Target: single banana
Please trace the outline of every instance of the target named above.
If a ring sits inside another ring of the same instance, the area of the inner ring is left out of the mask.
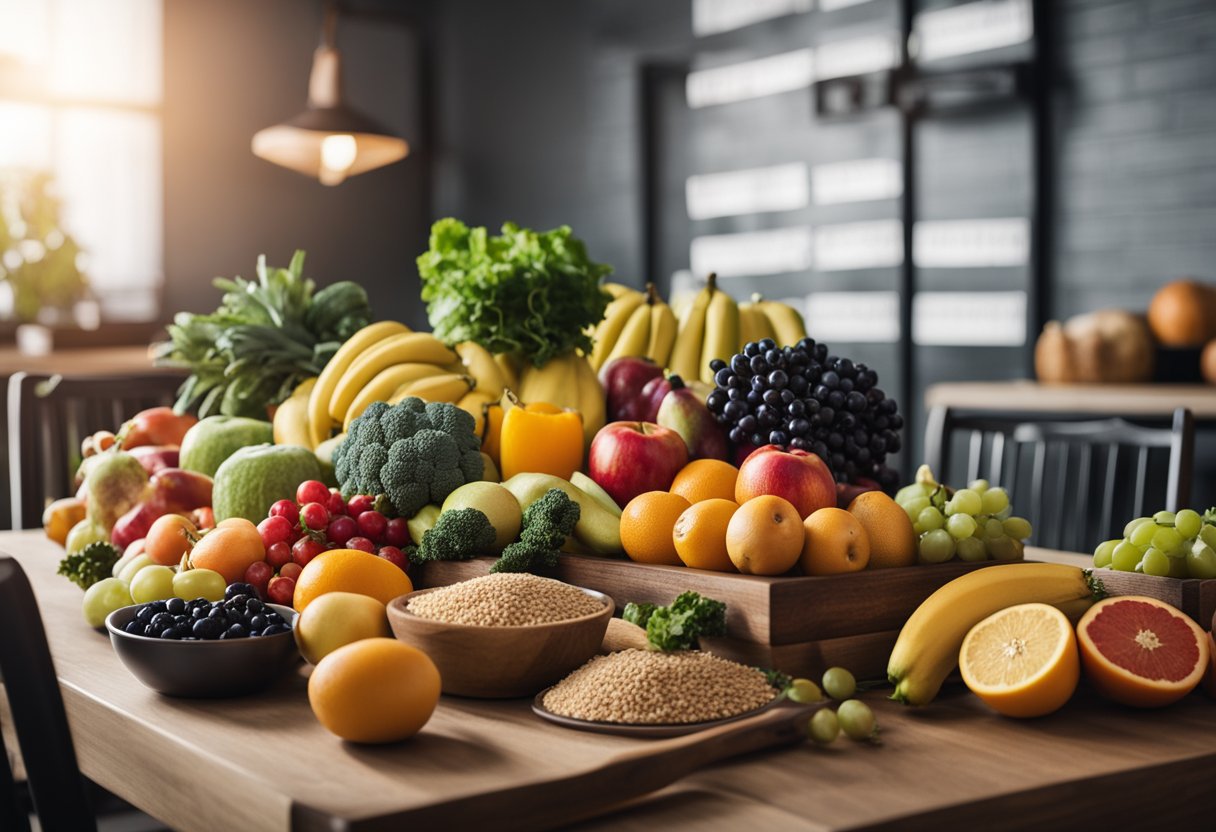
[[[310,395],[308,407],[309,430],[313,448],[328,437],[337,419],[330,415],[329,407],[332,396],[338,382],[354,360],[371,347],[387,337],[410,332],[409,328],[397,321],[384,321],[368,325],[351,336],[337,351],[322,370]]]
[[[757,303],[758,307],[769,321],[775,333],[775,339],[779,347],[793,345],[807,336],[804,320],[799,312],[790,305],[774,301],[764,300]]]
[[[605,360],[605,364],[621,357],[634,357],[646,355],[650,340],[651,308],[650,303],[644,302],[635,308],[621,332],[612,349]]]
[[[889,659],[888,675],[895,688],[892,698],[908,705],[925,705],[933,700],[947,676],[957,665],[962,642],[971,628],[992,613],[1016,604],[1038,602],[1075,609],[1077,602],[1092,601],[1100,589],[1082,569],[1067,565],[1043,563],[1020,563],[990,566],[978,569],[953,580],[938,589],[915,610],[902,629]]]
[[[585,445],[588,449],[596,434],[606,424],[606,402],[604,390],[595,372],[584,357],[577,357],[574,362],[578,391],[578,403],[577,408],[581,414],[585,438]]]
[[[510,353],[496,353],[493,356],[495,362],[499,367],[502,372],[506,388],[514,390],[519,387],[519,379],[521,366],[518,354]]]
[[[671,373],[678,375],[685,379],[700,379],[700,360],[705,331],[707,309],[713,294],[711,286],[716,280],[716,275],[711,274],[707,286],[698,291],[688,303],[680,316],[678,332],[668,364]]]
[[[574,360],[584,360],[572,352],[551,359],[542,367],[527,365],[522,372],[517,394],[519,399],[530,404],[544,402],[560,407],[578,407],[578,391]]]
[[[637,290],[627,285],[614,282],[606,282],[600,287],[607,292],[615,299],[632,292],[636,292]]]
[[[678,322],[670,306],[657,297],[657,292],[654,300],[650,306],[651,321],[650,326],[650,337],[646,353],[659,367],[667,367],[678,331]]]
[[[706,314],[705,332],[702,350],[698,367],[699,372],[693,377],[707,383],[714,383],[715,372],[709,368],[709,363],[716,358],[728,362],[737,351],[739,340],[739,313],[737,304],[728,293],[716,287],[712,278],[709,287],[713,292]]]
[[[645,296],[640,292],[632,290],[609,302],[605,316],[596,328],[594,345],[590,357],[592,366],[597,372],[607,360],[609,354],[612,350],[634,311],[645,302]]]
[[[777,341],[776,333],[771,322],[758,305],[762,299],[758,294],[753,294],[751,302],[739,303],[740,327],[740,339],[739,352],[748,343],[761,341],[767,337]]]
[[[486,408],[491,404],[498,401],[501,396],[488,393],[478,387],[462,396],[455,404],[473,416],[475,423],[475,435],[483,437],[486,415]]]
[[[316,383],[317,378],[311,378],[298,385],[289,398],[285,400],[276,408],[272,424],[274,444],[296,445],[310,449],[314,448],[309,427],[308,415],[310,394]]]
[[[496,363],[492,354],[481,345],[471,341],[466,341],[456,345],[455,349],[463,362],[464,370],[475,379],[478,390],[494,394],[495,398],[500,397],[507,386],[507,381],[500,366]]]
[[[403,385],[421,379],[444,374],[445,370],[438,365],[423,363],[404,363],[390,366],[379,372],[356,396],[344,416],[343,423],[345,429],[374,401],[387,401]]]
[[[407,363],[425,363],[443,365],[458,360],[458,356],[431,334],[410,332],[389,336],[361,354],[350,365],[342,375],[335,387],[329,403],[329,415],[336,421],[344,419],[352,403],[361,390],[381,371],[396,364]]]
[[[409,397],[417,397],[429,402],[456,403],[474,388],[475,381],[471,376],[456,374],[445,374],[417,380],[406,385],[394,394],[394,403]]]

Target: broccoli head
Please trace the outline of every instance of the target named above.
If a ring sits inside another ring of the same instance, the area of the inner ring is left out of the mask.
[[[443,560],[466,560],[490,552],[495,544],[496,531],[485,513],[475,508],[449,510],[441,514],[434,526],[425,532],[420,545],[416,547],[408,547],[408,555],[414,563]]]
[[[519,541],[508,545],[499,558],[491,567],[491,572],[517,572],[532,571],[537,568],[551,568],[557,565],[560,547],[573,531],[580,517],[580,506],[561,490],[554,487],[529,505],[523,512]]]
[[[60,563],[56,573],[66,577],[83,589],[87,589],[94,583],[111,576],[112,569],[119,559],[121,554],[118,549],[106,541],[97,541],[85,546],[80,552],[68,554]]]
[[[394,514],[410,518],[427,503],[439,504],[454,490],[465,483],[480,480],[484,467],[473,416],[454,405],[410,397],[393,406],[380,402],[373,403],[348,426],[347,437],[334,452],[335,473],[343,495],[348,498],[356,494],[385,495]]]

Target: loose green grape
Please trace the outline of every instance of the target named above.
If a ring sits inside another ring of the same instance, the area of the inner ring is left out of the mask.
[[[1112,554],[1112,566],[1115,570],[1132,572],[1143,556],[1143,551],[1129,540],[1124,540],[1117,544]]]
[[[1147,547],[1151,545],[1154,536],[1160,527],[1155,523],[1146,523],[1138,526],[1134,529],[1128,539],[1134,544],[1141,547]]]
[[[988,480],[982,479],[978,479],[971,481],[968,485],[968,489],[982,494],[990,488],[990,484]]]
[[[922,483],[913,483],[900,488],[895,497],[896,502],[902,505],[914,499],[923,497],[927,498],[932,491],[931,487]]]
[[[954,514],[948,518],[946,529],[951,536],[958,540],[960,540],[972,537],[977,529],[977,523],[970,515],[962,514]]]
[[[1007,508],[1010,504],[1008,493],[1003,488],[997,487],[984,492],[982,496],[982,511],[987,514],[996,514]]]
[[[1216,550],[1216,526],[1204,524],[1199,533],[1199,539]]]
[[[966,562],[980,562],[988,559],[988,552],[984,541],[977,536],[973,536],[956,541],[956,553],[959,559]]]
[[[786,689],[785,694],[791,701],[802,704],[817,702],[823,699],[823,694],[819,687],[814,681],[803,678],[798,678],[791,681],[790,685]]]
[[[1121,541],[1117,539],[1102,542],[1096,549],[1094,555],[1094,566],[1097,568],[1111,567],[1114,551]]]
[[[920,513],[931,506],[930,500],[926,497],[917,497],[904,504],[903,508],[908,515],[910,520],[915,523]]]
[[[940,511],[934,507],[930,507],[923,510],[917,518],[916,523],[918,530],[922,533],[942,528],[945,523],[945,519]]]
[[[834,699],[844,700],[853,696],[856,691],[856,681],[852,673],[843,667],[833,667],[824,672],[822,681],[824,690]]]
[[[980,494],[970,489],[961,489],[954,494],[952,499],[947,505],[947,514],[954,514],[958,513],[970,515],[976,515],[983,512],[983,502]]]
[[[939,528],[925,533],[921,536],[918,547],[918,560],[923,563],[940,563],[948,561],[953,557],[955,550],[954,539],[943,529]]]
[[[1025,518],[1015,517],[1011,517],[1003,521],[1002,525],[1004,531],[1008,536],[1017,540],[1023,540],[1029,538],[1032,533],[1032,526]]]
[[[843,732],[849,737],[855,740],[865,740],[870,739],[878,732],[874,716],[869,706],[860,700],[850,699],[841,703],[837,710],[837,719]]]
[[[1190,539],[1199,535],[1203,524],[1201,516],[1196,512],[1190,509],[1183,509],[1176,513],[1175,518],[1175,529],[1182,538],[1186,539]]]
[[[192,600],[200,597],[213,602],[223,600],[226,587],[226,582],[221,574],[210,569],[199,568],[177,573],[172,582],[174,594],[184,600]]]
[[[1170,569],[1170,559],[1164,552],[1154,547],[1150,547],[1145,553],[1141,562],[1143,574],[1151,575],[1161,577],[1165,577],[1169,575]]]
[[[840,733],[840,727],[836,713],[829,708],[825,707],[817,711],[811,718],[809,722],[809,733],[812,739],[818,744],[825,745],[832,743]]]
[[[152,565],[142,568],[132,579],[129,588],[131,597],[135,603],[144,603],[172,598],[174,594],[174,579],[175,573],[170,567],[161,565]]]
[[[991,518],[983,525],[982,536],[986,539],[991,539],[1004,537],[1005,533],[1002,521],[995,518]]]
[[[1163,510],[1155,513],[1152,518],[1154,522],[1160,525],[1174,525],[1176,519],[1174,512]]]
[[[1152,522],[1152,518],[1146,517],[1140,517],[1132,520],[1127,523],[1124,528],[1123,533],[1124,538],[1129,538],[1134,529],[1143,524]]]
[[[1216,578],[1216,551],[1203,541],[1199,541],[1187,551],[1185,561],[1188,577],[1203,579]]]
[[[91,585],[85,592],[82,604],[82,609],[87,625],[94,628],[102,627],[107,616],[115,610],[133,604],[127,584],[118,578],[112,577],[103,579]]]
[[[1175,528],[1165,527],[1159,527],[1151,539],[1151,546],[1161,551],[1168,556],[1183,558],[1186,553],[1183,546],[1183,537]]]
[[[1014,561],[1023,559],[1024,549],[1022,542],[1007,536],[986,540],[986,545],[993,560],[1000,561]]]

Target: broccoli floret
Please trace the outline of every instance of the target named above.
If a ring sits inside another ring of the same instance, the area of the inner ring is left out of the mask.
[[[425,412],[427,417],[435,428],[443,431],[456,439],[460,451],[480,451],[480,440],[475,433],[476,423],[472,415],[459,407],[444,407],[442,403],[431,402],[426,405]]]
[[[496,531],[485,513],[473,508],[451,510],[443,513],[432,528],[426,531],[420,545],[416,547],[408,547],[407,554],[414,563],[444,560],[467,560],[490,551],[495,544]]]
[[[520,540],[507,546],[499,558],[491,567],[491,572],[517,572],[532,571],[537,568],[551,568],[557,565],[560,547],[573,531],[580,516],[580,506],[561,490],[554,487],[524,509],[522,517]]]
[[[87,589],[93,584],[105,578],[110,577],[114,566],[122,555],[117,548],[105,541],[96,541],[86,546],[79,552],[70,554],[63,558],[58,567],[58,574],[63,575],[83,589]]]

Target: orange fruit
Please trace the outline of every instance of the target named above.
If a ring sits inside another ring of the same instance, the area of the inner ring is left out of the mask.
[[[180,564],[182,556],[190,552],[199,533],[194,523],[187,517],[176,514],[166,514],[156,519],[151,525],[145,537],[145,551],[155,564],[172,566]]]
[[[673,536],[674,527],[678,517],[691,506],[684,497],[664,491],[652,491],[641,494],[629,501],[622,513],[620,527],[622,545],[628,557],[637,562],[681,566],[682,562],[677,553]]]
[[[323,594],[336,591],[351,592],[369,596],[385,604],[397,597],[413,591],[412,583],[403,570],[383,558],[356,549],[337,549],[324,552],[310,561],[297,578],[293,599],[293,608],[302,613],[311,602]]]
[[[265,559],[265,548],[260,534],[253,523],[243,518],[231,518],[222,522],[214,529],[207,532],[190,550],[189,560],[192,567],[209,569],[221,574],[227,583],[241,581],[249,565]]]
[[[804,542],[801,552],[801,565],[806,575],[819,576],[856,572],[865,568],[870,558],[870,542],[865,529],[857,518],[847,511],[837,508],[821,508],[809,515],[803,523],[805,531]]]
[[[1106,697],[1122,704],[1145,708],[1166,706],[1182,698],[1199,684],[1209,664],[1209,642],[1204,631],[1184,613],[1156,599],[1142,596],[1110,597],[1094,604],[1077,623],[1077,634],[1083,668],[1092,685]]]
[[[417,733],[431,717],[440,695],[441,681],[439,672],[429,657],[418,649],[391,638],[371,638],[353,642],[337,649],[322,658],[313,670],[308,683],[309,702],[317,718],[329,731],[346,740],[363,743],[384,743],[405,739]]]
[[[1057,710],[1067,702],[1076,689],[1080,675],[1080,661],[1073,627],[1065,615],[1054,607],[1039,602],[1012,606],[994,613],[975,625],[964,639],[959,658],[961,674],[968,687],[992,709],[1006,716],[1023,718],[1043,716]]]
[[[748,500],[735,511],[728,524],[726,542],[728,555],[738,571],[745,574],[776,575],[785,573],[797,562],[803,546],[804,530],[797,510],[788,500],[774,495],[760,495]]]
[[[729,521],[739,506],[731,500],[713,498],[694,503],[679,516],[673,529],[673,539],[678,557],[688,567],[718,571],[731,572],[737,571],[729,556],[726,546],[726,537]]]
[[[725,461],[713,459],[698,459],[687,464],[676,476],[670,488],[671,492],[682,496],[692,504],[706,500],[718,498],[735,501],[735,487],[739,469]]]
[[[859,495],[848,505],[848,512],[857,519],[866,533],[870,544],[870,558],[866,568],[873,569],[916,565],[918,540],[911,521],[906,513],[893,498],[880,491],[869,491]]]

